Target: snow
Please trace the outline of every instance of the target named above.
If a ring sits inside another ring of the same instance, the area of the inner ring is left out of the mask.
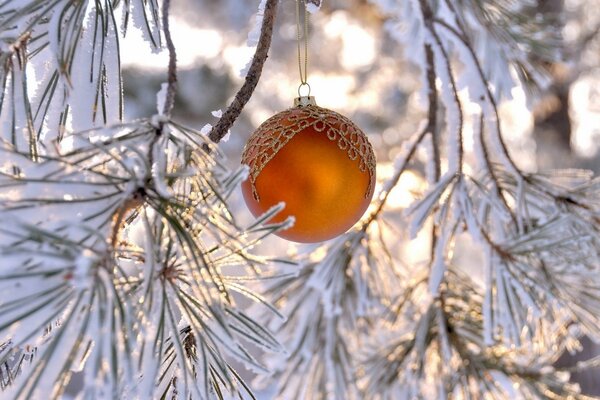
[[[264,11],[266,3],[266,0],[261,0],[259,4],[257,12],[254,18],[254,24],[252,28],[248,33],[247,44],[248,47],[255,47],[258,45],[260,34],[261,29],[264,17]]]
[[[166,99],[168,88],[168,82],[167,84],[166,82],[161,84],[161,88],[158,93],[157,91],[156,97],[157,111],[158,115],[163,115]]]
[[[209,134],[212,129],[212,125],[207,123],[201,128],[200,133],[205,136]]]
[[[153,153],[153,158],[154,162],[151,167],[153,187],[161,198],[166,199],[171,199],[173,195],[168,187],[165,176],[167,169],[167,152],[166,141],[163,135],[155,144],[151,150]]]
[[[73,272],[73,277],[71,281],[74,288],[80,290],[89,289],[93,282],[94,267],[98,264],[99,261],[96,254],[91,251],[92,250],[85,249],[75,261],[75,266]]]
[[[322,0],[321,1],[318,6],[317,5],[313,3],[309,2],[306,4],[306,8],[309,13],[314,14],[320,10],[322,4]]]

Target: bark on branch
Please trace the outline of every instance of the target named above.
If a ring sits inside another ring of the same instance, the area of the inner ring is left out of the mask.
[[[271,44],[272,35],[278,0],[267,0],[265,6],[263,20],[258,44],[244,83],[237,93],[234,99],[222,116],[211,130],[208,136],[213,142],[218,143],[226,134],[240,114],[252,95],[259,81],[262,72],[263,66],[268,56],[268,52]]]
[[[176,50],[171,35],[169,23],[169,18],[170,0],[163,0],[162,19],[163,31],[168,51],[169,57],[168,70],[167,91],[163,110],[163,114],[169,118],[174,105],[175,99],[177,80],[177,63]]]

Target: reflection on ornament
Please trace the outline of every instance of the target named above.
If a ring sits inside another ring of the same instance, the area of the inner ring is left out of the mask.
[[[317,106],[312,97],[302,97],[296,100],[296,106],[275,115],[263,123],[249,139],[242,156],[242,162],[250,167],[249,179],[241,184],[244,198],[251,212],[257,216],[282,201],[287,205],[271,222],[279,222],[291,215],[295,217],[295,226],[277,233],[283,238],[299,242],[317,242],[330,239],[345,232],[358,221],[368,207],[374,191],[376,166],[374,152],[365,134],[349,119],[333,111]]]

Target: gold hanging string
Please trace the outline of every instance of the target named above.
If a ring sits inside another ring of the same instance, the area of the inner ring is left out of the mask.
[[[298,66],[301,84],[298,89],[298,95],[302,97],[310,97],[310,86],[307,81],[308,77],[308,33],[309,15],[307,11],[307,7],[306,0],[296,0],[296,11],[297,33]],[[308,92],[305,96],[301,94],[303,87],[307,88]],[[303,58],[301,49],[303,41],[304,53]],[[303,19],[303,28],[301,22]]]

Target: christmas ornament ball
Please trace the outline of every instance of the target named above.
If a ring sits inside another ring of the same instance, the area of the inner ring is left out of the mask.
[[[250,167],[249,178],[241,184],[245,202],[253,215],[259,216],[280,202],[285,202],[285,209],[274,217],[270,222],[281,222],[289,216],[296,218],[293,227],[275,233],[281,237],[292,241],[308,243],[324,241],[344,233],[358,221],[368,207],[374,192],[375,180],[375,158],[373,150],[366,136],[352,121],[333,111],[317,106],[312,98],[299,98],[295,107],[279,113],[264,122],[251,136],[242,154],[242,162]]]

